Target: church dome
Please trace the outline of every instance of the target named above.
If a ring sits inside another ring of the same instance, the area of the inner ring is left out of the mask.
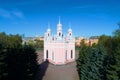
[[[72,29],[70,28],[69,27],[68,32],[72,32]]]
[[[49,27],[47,30],[47,32],[50,32],[51,31]]]

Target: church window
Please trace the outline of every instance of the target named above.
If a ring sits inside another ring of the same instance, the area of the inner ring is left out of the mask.
[[[49,37],[49,32],[48,35]]]
[[[46,59],[48,59],[48,50],[46,50]]]
[[[71,50],[71,58],[73,58],[73,50]]]
[[[65,58],[67,61],[67,51],[66,49]]]
[[[59,33],[59,37],[61,35],[60,31]]]
[[[52,52],[52,60],[54,60],[54,52]]]

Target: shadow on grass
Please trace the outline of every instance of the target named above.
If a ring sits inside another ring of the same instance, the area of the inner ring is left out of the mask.
[[[39,65],[39,69],[38,73],[36,77],[36,80],[42,80],[48,67],[49,63],[49,61],[47,60],[45,61]]]

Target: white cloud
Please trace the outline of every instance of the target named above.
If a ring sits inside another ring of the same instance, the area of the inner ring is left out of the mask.
[[[10,11],[2,8],[0,8],[0,17],[12,19],[13,18],[17,18],[24,19],[24,14],[19,10],[15,11],[17,10]]]
[[[23,19],[24,17],[23,13],[19,11],[13,11],[12,14],[17,17]]]
[[[8,11],[4,9],[0,8],[0,16],[4,18],[11,18],[12,17],[9,11]]]

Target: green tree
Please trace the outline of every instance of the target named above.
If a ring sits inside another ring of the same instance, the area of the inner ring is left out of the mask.
[[[107,55],[106,51],[105,50],[100,44],[97,48],[95,48],[88,46],[85,48],[85,47],[82,49],[80,51],[79,57],[77,61],[77,65],[78,71],[80,78],[80,80],[101,80],[102,78],[102,80],[106,79],[104,71],[105,71],[105,67],[103,65],[105,64],[103,63]],[[83,54],[86,54],[84,56],[80,55]],[[85,52],[83,53],[81,53],[81,52]]]
[[[117,29],[117,31],[116,29],[114,33],[113,31],[114,36],[116,36],[116,37],[120,35],[120,29]]]
[[[7,72],[7,66],[8,66],[5,61],[6,60],[7,52],[6,54],[7,50],[2,46],[4,45],[0,44],[0,80],[7,80],[8,73]]]
[[[34,40],[30,40],[26,43],[29,45],[34,47],[35,43]]]
[[[104,50],[108,50],[107,51],[111,56],[113,56],[113,48],[114,48],[113,44],[113,40],[111,36],[109,36],[103,35],[99,37],[99,39],[98,43],[102,45],[104,45],[102,46],[106,49]]]
[[[120,29],[120,22],[118,22],[118,25]]]
[[[115,64],[113,66],[114,70],[114,74],[115,73],[117,74],[113,77],[119,78],[117,79],[120,79],[120,28],[116,30],[115,30],[113,38],[114,50],[113,48],[114,54],[115,63],[114,61]],[[120,26],[120,25],[119,24],[119,26]],[[114,80],[115,80],[115,79],[114,78]]]
[[[112,34],[115,34],[111,37],[106,36],[108,37],[105,36],[104,39],[100,39],[99,42],[100,40],[99,44],[101,42],[103,44],[107,51],[107,53],[109,53],[108,59],[107,57],[105,61],[104,60],[105,64],[104,67],[105,65],[106,79],[109,80],[119,80],[120,78],[119,76],[120,72],[120,66],[119,61],[120,63],[120,57],[119,59],[120,55],[119,53],[120,47],[119,49],[120,43],[120,29],[116,29],[118,30],[114,30],[116,31]]]
[[[79,54],[79,57],[77,61],[77,66],[79,75],[81,80],[120,80],[120,28],[119,29],[118,29],[113,32],[113,36],[109,36],[103,35],[99,37],[99,41],[97,42],[101,45],[97,45],[87,46],[84,44],[84,41],[82,41]],[[119,27],[120,27],[120,23],[119,25],[118,23]],[[101,46],[102,45],[104,46]]]
[[[36,40],[34,47],[37,49],[41,49],[40,48],[42,49],[44,44],[44,41],[42,40]]]
[[[28,45],[24,45],[20,44],[22,43],[22,40],[20,36],[18,35],[7,35],[4,33],[0,33],[0,80],[34,80],[38,69],[37,58],[37,54],[36,56],[35,50],[32,46]]]

